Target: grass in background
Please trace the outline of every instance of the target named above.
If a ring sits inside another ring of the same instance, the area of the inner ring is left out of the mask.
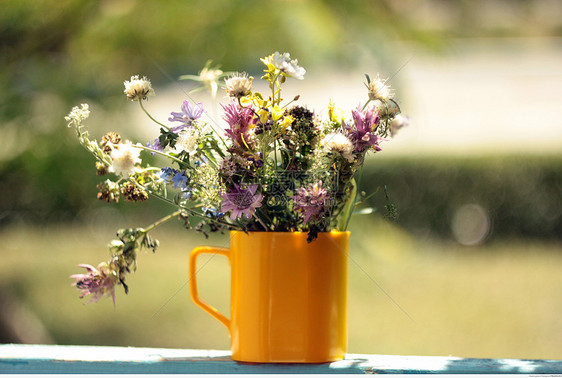
[[[477,247],[461,247],[457,245],[416,240],[393,225],[369,217],[357,218],[352,222],[349,301],[349,353],[412,355],[448,355],[485,358],[533,358],[562,359],[562,278],[560,271],[562,260],[561,245],[512,241]],[[116,308],[109,299],[84,306],[68,276],[80,272],[77,263],[97,264],[108,257],[106,243],[114,237],[114,231],[100,227],[5,228],[0,234],[2,242],[0,274],[0,289],[18,298],[37,315],[56,344],[111,345],[211,349],[229,349],[227,329],[190,302],[187,284],[188,258],[190,250],[197,245],[228,245],[228,237],[214,237],[209,240],[171,225],[154,233],[162,245],[155,255],[149,252],[139,257],[138,274],[129,275],[130,294],[126,296],[119,287]],[[200,296],[228,315],[229,301],[229,268],[226,259],[219,256],[200,260]]]

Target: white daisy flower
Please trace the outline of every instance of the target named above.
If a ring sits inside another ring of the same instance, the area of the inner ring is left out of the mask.
[[[136,101],[140,99],[146,100],[149,95],[154,97],[155,93],[150,82],[145,76],[141,80],[138,75],[134,75],[136,76],[132,76],[130,81],[124,81],[125,88],[124,92],[131,101]]]
[[[127,177],[134,172],[135,165],[140,164],[142,160],[140,158],[140,149],[133,146],[130,142],[126,142],[121,144],[115,145],[111,152],[112,164],[109,169],[109,171],[124,176],[122,177]]]

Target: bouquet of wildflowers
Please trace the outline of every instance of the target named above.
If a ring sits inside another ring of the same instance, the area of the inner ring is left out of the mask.
[[[115,287],[120,284],[128,291],[125,276],[136,268],[137,251],[144,248],[155,250],[159,243],[148,235],[150,230],[166,221],[175,218],[183,219],[187,227],[206,233],[229,230],[260,231],[307,232],[309,242],[313,242],[318,232],[335,230],[344,231],[360,199],[355,178],[363,164],[367,153],[380,151],[380,144],[407,123],[386,80],[366,78],[366,102],[351,111],[350,117],[330,102],[326,118],[322,119],[312,111],[298,104],[298,96],[286,102],[282,96],[282,87],[288,78],[303,79],[306,71],[287,53],[276,53],[261,59],[265,66],[263,78],[269,85],[269,94],[253,91],[253,78],[245,73],[225,74],[217,68],[205,67],[198,76],[186,76],[204,82],[216,95],[219,79],[224,78],[224,85],[229,101],[222,105],[224,126],[206,119],[203,104],[184,101],[179,112],[172,112],[167,124],[157,121],[146,110],[142,103],[155,94],[150,81],[144,77],[134,76],[124,83],[126,97],[138,103],[147,116],[159,126],[160,134],[149,143],[141,144],[125,141],[115,132],[109,132],[98,142],[90,139],[83,123],[89,115],[88,105],[76,106],[66,118],[69,127],[74,127],[81,144],[95,156],[98,175],[112,174],[112,178],[99,184],[98,199],[115,203],[122,197],[128,201],[142,202],[153,196],[168,203],[175,210],[170,215],[145,228],[121,229],[110,245],[111,259],[96,266],[80,265],[88,272],[72,276],[82,297],[91,294],[94,302],[106,294],[115,298]],[[158,156],[163,165],[155,166],[142,163],[142,152]]]

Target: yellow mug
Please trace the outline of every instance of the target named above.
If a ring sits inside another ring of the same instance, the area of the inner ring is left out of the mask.
[[[347,348],[347,284],[349,232],[319,232],[317,240],[307,243],[307,232],[253,232],[231,231],[230,248],[202,246],[192,250],[190,257],[190,290],[192,301],[227,327],[231,338],[232,360],[244,362],[267,363],[316,363],[329,362],[344,359]],[[231,264],[231,310],[230,319],[198,297],[196,270],[197,257],[205,253],[225,255]]]

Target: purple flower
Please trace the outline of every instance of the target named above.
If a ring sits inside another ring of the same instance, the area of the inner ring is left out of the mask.
[[[175,188],[177,188],[186,189],[187,187],[188,177],[182,172],[178,172],[176,171],[174,176],[172,179]]]
[[[170,167],[165,167],[160,170],[162,171],[157,174],[158,175],[160,179],[162,179],[165,184],[169,184],[173,179],[178,172],[178,171]]]
[[[357,109],[352,111],[352,115],[355,125],[355,130],[348,126],[349,136],[350,140],[353,142],[356,152],[361,152],[370,147],[374,147],[377,152],[381,150],[378,144],[380,139],[378,135],[376,135],[374,131],[380,120],[378,113],[374,113],[374,107],[364,112],[358,107]]]
[[[244,214],[247,219],[251,219],[257,208],[262,206],[261,200],[262,202],[263,197],[260,193],[256,193],[258,186],[257,184],[250,185],[246,188],[242,188],[236,184],[234,184],[234,188],[229,192],[221,194],[221,196],[224,200],[221,207],[221,212],[224,213],[230,211],[230,219],[234,221]]]
[[[304,216],[304,223],[306,224],[311,219],[318,219],[325,211],[329,198],[330,198],[326,189],[322,187],[322,182],[321,180],[314,184],[310,184],[306,187],[302,187],[297,190],[297,195],[292,196],[295,211],[303,212]]]
[[[149,142],[147,143],[147,147],[157,151],[163,151],[164,148],[161,146],[159,138],[156,138],[152,144]],[[152,152],[150,153],[153,155],[156,153]]]
[[[229,129],[225,130],[227,136],[231,138],[236,147],[248,148],[250,136],[249,133],[250,129],[255,122],[254,113],[251,108],[242,108],[236,103],[233,102],[226,106],[221,104],[225,112],[224,118],[230,127]]]
[[[172,112],[171,115],[173,116],[168,119],[171,122],[181,122],[182,124],[171,129],[172,132],[177,133],[193,123],[191,122],[200,118],[205,111],[201,102],[194,106],[188,101],[190,100],[185,100],[181,107],[181,112]]]
[[[70,276],[76,280],[72,285],[77,287],[81,291],[80,298],[82,298],[87,295],[92,295],[92,297],[88,303],[95,302],[102,298],[105,295],[111,295],[115,307],[115,286],[118,282],[118,278],[116,274],[113,274],[106,263],[102,263],[96,268],[87,264],[77,265],[85,269],[89,272],[86,274],[78,274]]]

